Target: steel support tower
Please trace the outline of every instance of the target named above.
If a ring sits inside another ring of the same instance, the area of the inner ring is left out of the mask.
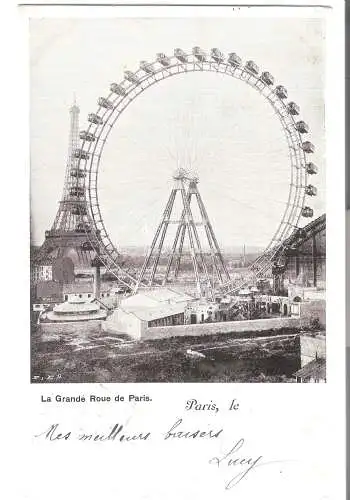
[[[79,161],[81,152],[78,148],[79,144],[79,116],[80,110],[75,101],[70,110],[70,120],[69,143],[63,190],[62,196],[54,222],[50,230],[45,232],[45,240],[36,259],[40,259],[49,256],[58,259],[64,257],[70,257],[74,263],[75,271],[81,272],[88,271],[92,271],[91,263],[95,253],[88,239],[87,232],[92,231],[93,225],[90,220],[86,199],[85,186],[85,180],[86,172],[81,168],[79,168]]]
[[[178,279],[182,260],[185,253],[183,245],[187,236],[189,251],[197,293],[201,296],[208,293],[213,298],[216,286],[228,281],[230,277],[227,269],[204,204],[198,189],[198,177],[191,175],[183,169],[179,169],[173,176],[174,184],[160,222],[158,226],[150,248],[141,270],[135,290],[141,285],[151,287],[160,282],[164,285]],[[164,242],[170,224],[177,225],[176,232],[167,261],[165,272],[160,277],[158,272],[161,256],[164,260]],[[178,195],[180,197],[181,215],[179,219],[172,219],[175,200]],[[195,220],[191,207],[195,201],[199,210],[200,220]],[[202,242],[197,228],[201,226],[205,229],[205,238]],[[208,245],[208,249],[204,250],[204,244]]]

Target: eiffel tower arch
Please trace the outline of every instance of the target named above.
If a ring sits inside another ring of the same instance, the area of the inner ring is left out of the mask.
[[[67,161],[62,195],[54,221],[50,230],[45,231],[45,239],[38,253],[34,258],[35,262],[43,261],[48,258],[53,262],[53,269],[55,264],[64,266],[68,258],[73,264],[75,273],[92,273],[92,262],[96,254],[89,240],[87,233],[95,231],[89,215],[85,193],[85,179],[86,173],[83,168],[79,167],[80,155],[81,153],[78,148],[80,138],[79,129],[79,116],[80,110],[75,101],[70,110],[70,125]]]

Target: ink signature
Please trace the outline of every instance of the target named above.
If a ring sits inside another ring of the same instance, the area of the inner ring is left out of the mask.
[[[217,456],[213,457],[209,460],[209,464],[217,466],[219,468],[232,468],[234,474],[225,484],[225,489],[229,490],[240,483],[245,478],[253,472],[253,470],[260,466],[282,462],[280,461],[263,461],[263,455],[250,456],[249,454],[245,454],[242,449],[243,449],[245,442],[244,438],[241,438],[233,444],[229,450],[221,456]]]

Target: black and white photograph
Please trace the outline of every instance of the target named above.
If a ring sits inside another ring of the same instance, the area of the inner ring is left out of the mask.
[[[30,132],[30,345],[31,383],[51,383],[218,382],[257,383],[326,383],[326,127],[325,122],[326,28],[323,16],[270,16],[266,14],[243,17],[183,17],[29,18]]]
[[[254,500],[341,500],[346,497],[345,470],[346,373],[345,338],[345,125],[344,10],[338,0],[309,5],[297,0],[293,6],[273,0],[269,5],[245,0],[243,5],[112,4],[50,4],[14,6],[12,24],[5,19],[2,83],[9,83],[2,95],[3,183],[3,338],[5,359],[2,400],[10,410],[4,426],[6,466],[3,498],[11,500],[119,500]]]

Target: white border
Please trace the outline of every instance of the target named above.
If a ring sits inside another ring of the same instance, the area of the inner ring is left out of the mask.
[[[5,9],[12,12],[11,22],[4,16],[0,16],[5,22],[2,61],[8,86],[3,90],[2,125],[1,136],[4,146],[2,158],[3,183],[2,188],[2,229],[5,243],[2,247],[2,304],[3,316],[2,327],[5,392],[3,397],[11,411],[6,436],[9,440],[5,445],[9,457],[18,458],[17,446],[24,446],[22,452],[29,460],[31,449],[25,437],[32,433],[39,414],[45,414],[44,408],[37,404],[39,394],[46,389],[39,385],[31,385],[29,375],[29,309],[28,305],[29,273],[28,249],[29,233],[28,215],[29,211],[28,187],[29,183],[29,144],[28,135],[29,111],[27,25],[25,16],[46,17],[105,17],[116,14],[115,8],[99,7],[41,7],[20,8],[20,22],[15,8],[6,5]],[[313,423],[333,430],[331,443],[325,440],[323,460],[328,462],[331,473],[334,499],[345,499],[345,295],[345,181],[344,170],[345,160],[344,115],[345,111],[344,92],[344,7],[339,0],[327,2],[333,6],[328,15],[328,67],[326,89],[327,167],[327,370],[328,382],[324,385],[241,384],[234,389],[241,398],[251,402],[253,408],[262,396],[271,401],[287,394],[291,405],[301,405],[299,412],[303,419],[309,418],[302,405],[311,399],[319,406],[320,422]],[[160,397],[178,399],[182,394],[219,393],[222,398],[232,390],[232,384],[185,384],[160,384],[151,389],[145,384],[138,384],[138,390],[158,393]],[[137,15],[132,7],[117,8],[120,16],[138,15],[165,16],[165,7],[137,7]],[[215,14],[207,7],[185,9],[185,15],[208,16],[227,14],[227,8],[218,7]],[[98,384],[79,385],[73,384],[64,388],[66,394],[80,390],[89,391],[106,390]],[[14,493],[13,486],[18,480],[18,470],[13,469],[8,477],[13,483],[5,498],[20,498]],[[13,424],[17,415],[22,420],[27,413],[29,420],[18,435]],[[167,15],[183,15],[176,7],[167,9]],[[299,9],[288,9],[288,15],[295,15]],[[232,11],[232,16],[241,15],[242,11]],[[305,16],[306,9],[302,8],[298,15]],[[293,2],[303,5],[302,0]],[[117,384],[108,384],[108,389]]]

